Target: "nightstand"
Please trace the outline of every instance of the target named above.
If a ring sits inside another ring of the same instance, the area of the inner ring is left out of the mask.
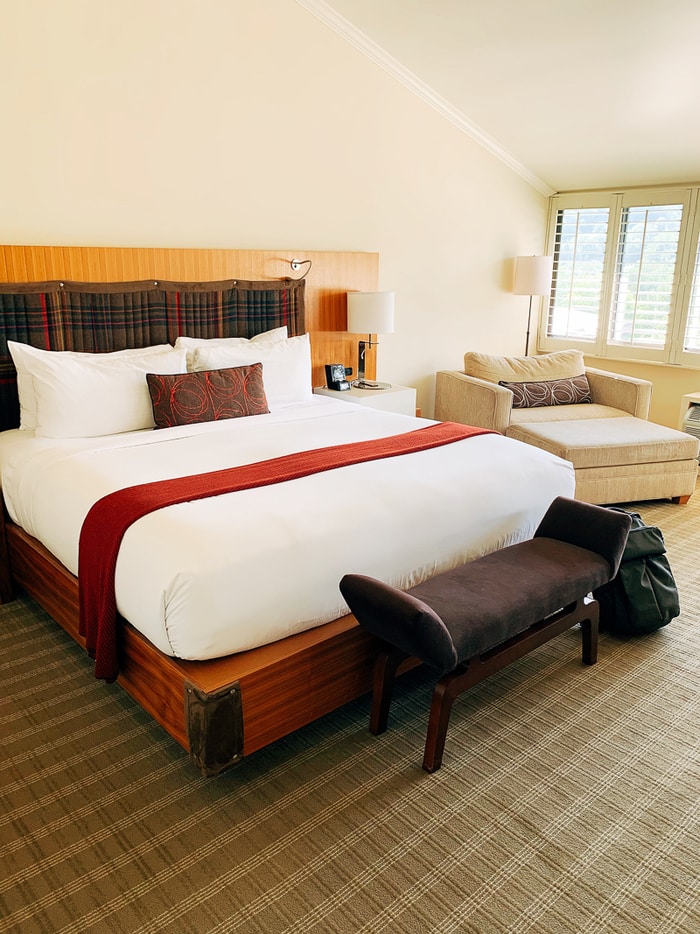
[[[348,390],[339,391],[321,387],[314,388],[314,393],[343,401],[351,402],[386,411],[415,416],[416,412],[416,389],[397,385],[393,385],[387,389],[369,390],[359,389],[352,387]]]

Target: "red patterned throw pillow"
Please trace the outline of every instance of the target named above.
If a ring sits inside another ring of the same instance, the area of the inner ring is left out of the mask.
[[[208,421],[234,418],[269,413],[262,377],[262,363],[250,365],[189,373],[166,375],[150,373],[146,374],[156,428],[162,428]]]
[[[499,381],[499,385],[503,386],[513,393],[513,408],[523,408],[573,404],[592,403],[592,399],[587,376],[583,374],[575,377],[541,381],[519,382]]]

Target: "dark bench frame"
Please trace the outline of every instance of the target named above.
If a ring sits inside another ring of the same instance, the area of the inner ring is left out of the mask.
[[[556,636],[580,623],[582,634],[582,662],[590,666],[597,661],[599,626],[598,602],[590,598],[585,598],[531,627],[526,631],[487,651],[472,657],[444,676],[437,682],[432,697],[423,762],[424,770],[431,773],[441,768],[448,726],[453,704],[457,697],[469,689]],[[394,679],[401,664],[410,656],[394,647],[385,647],[378,654],[375,665],[370,723],[370,732],[378,736],[387,729]]]
[[[375,579],[350,573],[340,581],[340,589],[359,624],[381,640],[375,664],[370,729],[375,735],[386,730],[394,679],[403,663],[423,661],[442,673],[432,698],[423,763],[424,770],[434,773],[442,763],[446,735],[453,703],[461,693],[578,623],[582,631],[582,663],[592,666],[598,658],[599,606],[591,593],[617,575],[632,519],[628,513],[557,496],[548,509],[531,539],[504,548],[434,577],[404,592]]]

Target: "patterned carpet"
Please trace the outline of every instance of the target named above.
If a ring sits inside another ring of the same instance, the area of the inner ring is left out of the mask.
[[[647,503],[630,507],[663,530],[681,595],[683,615],[660,632],[632,641],[602,636],[598,665],[583,668],[576,631],[561,636],[460,698],[453,713],[442,770],[430,776],[420,768],[431,677],[415,671],[399,682],[388,733],[376,738],[367,733],[368,698],[362,699],[246,760],[216,779],[201,779],[183,751],[118,688],[95,681],[89,659],[27,598],[0,608],[2,736],[0,838],[0,932],[83,934],[87,932],[210,934],[229,932],[372,932],[477,932],[481,934],[653,934],[700,931],[700,729],[700,490],[686,507]]]

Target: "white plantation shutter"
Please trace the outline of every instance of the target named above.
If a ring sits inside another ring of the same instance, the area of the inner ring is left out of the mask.
[[[657,190],[639,189],[622,192],[579,192],[552,196],[547,251],[553,254],[553,282],[547,314],[539,333],[538,350],[554,350],[572,346],[600,356],[696,365],[694,358],[700,347],[700,188],[674,188]]]
[[[624,206],[621,212],[608,339],[610,343],[663,348],[667,339],[673,294],[683,208],[683,204]]]
[[[553,280],[547,326],[547,336],[588,341],[595,340],[598,327],[609,217],[609,207],[560,209],[557,213],[554,249]]]

